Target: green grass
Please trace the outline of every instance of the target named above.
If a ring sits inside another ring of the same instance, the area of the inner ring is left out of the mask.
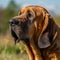
[[[20,50],[19,47],[15,46],[9,46],[5,48],[5,53],[10,54],[20,54]]]
[[[4,48],[2,47],[0,47],[0,54],[3,52]]]
[[[0,46],[0,60],[28,60],[28,57],[24,48],[21,48],[23,46],[21,45],[21,47],[20,48],[18,46],[12,45],[12,46],[10,45],[4,47]],[[20,50],[23,49],[23,50]],[[20,49],[21,48],[21,49]]]
[[[13,40],[10,35],[9,33],[5,35],[0,35],[0,60],[29,60],[28,57],[27,52],[26,54],[25,48],[21,42],[15,45],[13,42]]]

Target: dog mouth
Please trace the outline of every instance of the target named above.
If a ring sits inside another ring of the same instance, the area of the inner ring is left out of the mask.
[[[14,28],[15,27],[11,27],[11,35],[13,36],[15,44],[19,42],[20,42],[20,40],[25,42],[28,43],[29,43],[29,37],[26,37],[22,32],[18,33],[20,32],[16,33],[16,32]]]
[[[15,44],[20,41],[20,38],[16,33],[12,27],[11,28],[11,34],[14,39]]]

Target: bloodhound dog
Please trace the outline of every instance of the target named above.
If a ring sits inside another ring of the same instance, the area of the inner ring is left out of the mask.
[[[30,60],[60,60],[60,28],[57,26],[52,17],[46,9],[42,7],[38,6],[28,6],[26,7],[21,9],[19,12],[18,16],[13,17],[11,21],[10,19],[11,33],[14,38],[15,42],[16,43],[20,41],[22,41],[24,45],[26,48],[26,50],[28,54]]]

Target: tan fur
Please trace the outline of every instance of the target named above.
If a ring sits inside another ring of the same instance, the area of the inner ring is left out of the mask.
[[[56,47],[55,46],[56,41],[58,41],[59,41],[59,42],[57,42],[58,46],[60,46],[59,43],[60,45],[60,35],[59,32],[60,34],[60,29],[59,28],[55,23],[53,20],[53,19],[50,14],[49,14],[45,8],[38,6],[30,6],[26,7],[22,9],[19,11],[19,15],[13,18],[18,18],[19,20],[19,18],[24,22],[23,20],[26,18],[27,11],[30,10],[33,15],[32,19],[31,20],[34,18],[34,22],[31,27],[29,31],[30,33],[29,32],[30,40],[30,44],[28,45],[24,42],[23,42],[26,48],[26,50],[28,54],[30,60],[43,60],[44,57],[44,60],[60,60],[60,54]],[[40,47],[38,47],[38,41],[39,35],[41,37],[46,29],[47,29],[47,30],[49,34],[49,36],[53,35],[53,39],[51,43],[51,46],[48,47],[44,49],[40,49]],[[43,53],[43,57],[42,55]],[[21,14],[21,15],[20,16],[20,14]],[[59,40],[58,39],[59,37]],[[59,48],[60,47],[58,47],[58,48]]]

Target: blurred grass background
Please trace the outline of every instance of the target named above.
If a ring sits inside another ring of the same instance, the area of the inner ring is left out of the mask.
[[[25,48],[22,43],[23,42],[21,42],[16,45],[14,44],[13,39],[10,34],[9,27],[9,22],[8,24],[9,18],[10,20],[13,16],[17,15],[18,11],[21,7],[14,2],[14,0],[11,0],[6,8],[2,8],[1,6],[0,11],[0,60],[28,60],[28,58],[27,54],[25,50]],[[60,26],[60,16],[54,16],[54,19],[58,26]]]

